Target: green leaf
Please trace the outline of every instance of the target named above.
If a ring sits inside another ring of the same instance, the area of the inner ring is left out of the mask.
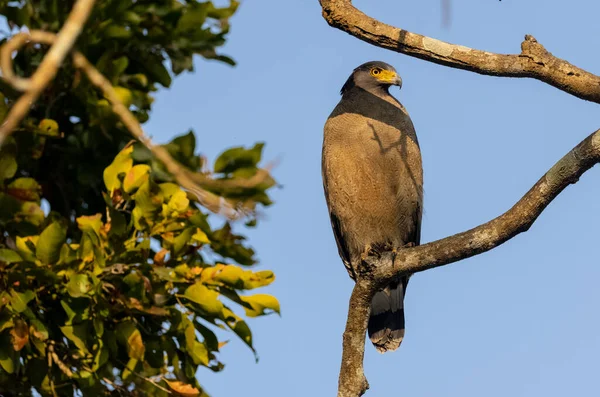
[[[256,353],[253,347],[253,342],[251,330],[248,326],[245,321],[244,321],[232,311],[229,308],[225,307],[223,311],[224,316],[226,325],[235,333],[237,334],[248,347],[250,347],[255,354],[255,358],[257,359]]]
[[[12,318],[12,316],[9,312],[5,310],[0,312],[0,333],[6,329],[12,328],[14,326],[14,322]]]
[[[206,366],[209,364],[209,354],[207,349],[205,345],[197,341],[196,336],[195,330],[194,326],[190,320],[186,319],[184,321],[185,330],[186,348],[187,352],[193,360],[194,364],[198,365],[200,364]]]
[[[16,153],[16,144],[14,143],[14,139],[10,138],[0,149],[0,182],[6,179],[12,178],[15,174],[17,170]]]
[[[218,173],[229,173],[234,171],[239,168],[249,167],[251,166],[255,167],[260,161],[262,156],[262,150],[264,146],[264,143],[258,143],[251,149],[246,149],[242,147],[237,147],[226,150],[216,159],[214,166],[214,171]]]
[[[111,63],[111,75],[117,77],[123,74],[123,73],[129,65],[129,61],[127,57],[126,56],[122,56],[113,60]]]
[[[87,338],[88,334],[88,326],[86,322],[82,324],[74,325],[67,325],[60,327],[63,334],[70,340],[82,351],[86,353],[89,353],[85,342]]]
[[[240,2],[235,0],[231,0],[229,7],[224,7],[218,8],[213,6],[212,3],[209,3],[210,6],[208,15],[212,18],[219,19],[225,19],[231,17],[236,11],[239,6]]]
[[[156,81],[160,84],[167,88],[171,85],[172,80],[170,75],[163,63],[163,59],[160,57],[152,54],[148,56],[143,62],[142,66],[146,72],[145,74],[152,80]]]
[[[126,39],[132,37],[132,31],[128,27],[115,25],[110,25],[104,29],[102,33],[104,37],[111,39]]]
[[[146,180],[140,187],[137,191],[134,196],[136,204],[136,208],[140,208],[144,215],[149,215],[160,209],[164,201],[164,197],[162,191],[158,188],[156,184],[152,183],[150,180]]]
[[[1,124],[4,120],[9,110],[9,108],[6,102],[6,98],[4,94],[1,91],[0,93],[0,122]]]
[[[63,245],[66,240],[66,229],[60,222],[53,222],[42,232],[36,245],[36,256],[43,264],[52,264],[58,261],[60,257],[60,252]]]
[[[5,371],[9,374],[13,374],[17,366],[15,354],[14,350],[12,348],[11,344],[7,343],[2,343],[0,346],[0,365],[4,371]]]
[[[208,349],[212,351],[219,351],[219,343],[217,337],[214,332],[207,327],[200,323],[201,322],[195,321],[194,325],[197,331],[201,334],[204,339],[204,342]]]
[[[128,355],[131,359],[143,360],[145,351],[145,347],[140,332],[132,321],[125,321],[118,324],[116,328],[117,337],[120,343],[124,346],[127,351]]]
[[[0,249],[0,262],[7,263],[5,264],[17,263],[23,261],[23,258],[16,252],[12,250],[8,249]]]
[[[67,325],[71,325],[73,320],[74,320],[77,315],[77,312],[71,308],[69,304],[66,301],[62,300],[60,302],[67,316],[67,320],[66,323]]]
[[[119,211],[109,206],[110,221],[109,226],[110,224],[109,235],[112,236],[117,236],[115,237],[123,236],[127,231],[127,222],[124,215]]]
[[[205,20],[208,15],[208,3],[198,4],[191,3],[185,10],[180,18],[177,23],[176,32],[183,33],[191,31],[193,32],[203,25]]]
[[[11,298],[10,303],[12,307],[16,312],[21,313],[27,310],[28,303],[35,298],[34,292],[30,290],[27,290],[23,292],[19,292],[12,290],[10,292]]]
[[[220,317],[224,307],[222,303],[218,299],[218,292],[211,290],[201,283],[196,283],[187,288],[184,294],[185,297],[196,304],[202,311],[211,316],[216,317]]]
[[[45,219],[45,215],[43,211],[40,207],[36,202],[22,202],[21,209],[19,215],[24,220],[36,226],[41,225]]]
[[[196,147],[196,141],[194,133],[190,130],[187,134],[177,137],[172,140],[171,144],[176,146],[180,150],[178,150],[181,155],[186,159],[188,159],[194,156],[194,152]]]
[[[271,295],[265,294],[257,294],[250,296],[241,296],[240,298],[245,302],[252,306],[252,310],[245,307],[246,315],[250,317],[254,317],[266,314],[273,312],[280,314],[280,305],[277,299]]]
[[[31,331],[33,336],[38,339],[42,341],[44,341],[48,339],[49,335],[48,331],[45,325],[40,321],[36,319],[33,319],[29,321],[33,329]]]
[[[32,201],[39,202],[40,198],[39,194],[41,190],[40,186],[35,179],[31,178],[18,178],[9,184],[7,188],[7,193],[16,198],[23,201]]]
[[[176,237],[173,241],[173,245],[172,254],[174,257],[178,257],[182,254],[185,247],[189,244],[193,234],[194,234],[195,228],[187,228]]]
[[[71,297],[77,298],[88,295],[92,291],[93,285],[90,280],[86,274],[74,274],[69,280],[66,287],[68,292]]]

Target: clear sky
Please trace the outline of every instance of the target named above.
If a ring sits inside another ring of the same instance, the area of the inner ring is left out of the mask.
[[[354,67],[368,60],[383,60],[395,66],[403,78],[404,88],[391,90],[407,108],[415,124],[423,155],[425,184],[425,211],[422,230],[423,243],[477,226],[511,207],[553,163],[600,125],[599,108],[538,81],[487,77],[447,68],[373,47],[326,25],[317,0],[246,0],[232,21],[232,32],[225,50],[239,62],[236,68],[197,59],[197,72],[176,78],[172,89],[159,93],[146,130],[160,142],[194,127],[203,153],[212,159],[225,147],[267,141],[265,160],[280,160],[274,174],[283,187],[272,194],[277,204],[266,210],[264,222],[248,233],[261,261],[260,268],[274,269],[278,280],[264,292],[274,293],[282,303],[282,315],[250,320],[260,360],[256,365],[251,352],[232,334],[220,357],[227,364],[223,373],[199,372],[200,381],[212,396],[335,396],[341,353],[341,341],[352,284],[339,258],[329,222],[321,183],[320,164],[323,124],[339,98],[339,90]],[[399,351],[381,355],[368,343],[364,369],[372,387],[367,396],[600,396],[600,314],[600,259],[600,168],[592,169],[551,204],[530,230],[489,253],[413,276],[406,295],[406,337]],[[592,72],[600,73],[597,28],[600,4],[590,1],[452,0],[452,26],[442,27],[441,1],[356,0],[355,4],[367,13],[390,24],[450,42],[501,53],[518,53],[524,34],[532,34],[554,54]]]

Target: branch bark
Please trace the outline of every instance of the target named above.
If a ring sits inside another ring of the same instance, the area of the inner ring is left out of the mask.
[[[434,242],[411,248],[399,249],[396,253],[386,252],[377,258],[369,257],[362,264],[350,299],[349,312],[343,342],[343,351],[338,390],[338,397],[356,397],[365,393],[368,386],[363,370],[365,340],[370,303],[376,291],[397,277],[441,266],[491,250],[517,235],[529,229],[550,202],[570,184],[577,182],[581,175],[600,161],[600,129],[589,136],[559,161],[508,211],[496,218],[475,228]],[[551,54],[531,36],[527,35],[521,46],[521,53],[512,55],[491,53],[445,42],[403,30],[383,23],[366,15],[354,7],[351,0],[320,0],[324,17],[330,25],[373,45],[442,65],[486,75],[506,77],[527,77],[537,79],[584,100],[600,103],[600,77],[579,68]]]
[[[363,13],[352,5],[352,0],[320,0],[325,20],[332,26],[373,45],[442,65],[486,75],[506,77],[527,77],[537,79],[584,100],[600,103],[600,77],[575,66],[564,60],[556,57],[549,52],[532,36],[527,35],[521,45],[521,54],[497,54],[448,43],[429,37],[407,31],[381,22]]]

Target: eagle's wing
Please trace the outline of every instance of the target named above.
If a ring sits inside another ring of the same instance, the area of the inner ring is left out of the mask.
[[[351,266],[349,249],[345,242],[342,229],[338,218],[335,213],[330,211],[330,219],[339,254],[347,271],[352,279],[356,280],[354,269]]]
[[[355,274],[350,261],[350,251],[348,246],[344,238],[343,233],[340,222],[338,217],[329,205],[328,182],[326,173],[324,172],[325,168],[323,168],[323,172],[322,176],[325,195],[329,210],[330,221],[331,223],[339,255],[341,258],[345,267],[349,274],[352,279],[355,280]]]

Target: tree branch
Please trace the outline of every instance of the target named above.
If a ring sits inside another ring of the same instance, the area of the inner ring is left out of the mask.
[[[362,395],[368,387],[363,372],[364,343],[371,299],[378,288],[389,283],[397,277],[449,264],[491,250],[519,234],[528,230],[545,208],[570,184],[576,183],[581,175],[600,161],[600,130],[596,130],[560,160],[508,211],[494,219],[473,229],[439,240],[416,247],[397,250],[396,254],[389,252],[385,253],[379,258],[369,257],[359,270],[359,275],[350,300],[350,309],[344,337],[342,365],[340,373],[338,397],[354,397]]]
[[[376,291],[375,285],[371,280],[362,278],[357,280],[351,295],[346,326],[343,337],[343,347],[342,362],[338,386],[338,397],[353,397],[363,395],[369,387],[369,385],[364,373],[363,365],[366,333],[370,311],[370,307],[371,301]]]
[[[11,108],[5,121],[0,127],[0,146],[27,114],[32,103],[36,101],[43,90],[55,76],[66,55],[71,51],[74,65],[85,73],[90,81],[103,92],[104,96],[110,101],[114,113],[119,117],[130,133],[149,149],[157,159],[162,162],[180,185],[195,197],[196,201],[212,212],[219,213],[231,219],[239,218],[242,214],[222,198],[204,189],[190,177],[193,175],[174,159],[165,148],[159,145],[154,145],[150,138],[145,134],[136,118],[121,101],[110,83],[80,52],[71,50],[73,45],[91,11],[95,0],[79,0],[75,5],[64,26],[58,34],[34,30],[28,33],[22,32],[15,35],[0,48],[0,65],[4,79],[15,88],[25,92]],[[51,45],[50,49],[38,68],[31,78],[21,78],[14,74],[12,62],[12,53],[18,50],[31,41]]]
[[[417,247],[400,249],[396,253],[386,252],[377,258],[369,257],[361,266],[351,298],[348,318],[344,335],[343,354],[339,382],[338,397],[355,397],[363,394],[369,387],[363,372],[364,345],[370,305],[374,292],[397,277],[449,264],[490,250],[528,229],[552,200],[570,184],[575,183],[584,172],[600,161],[600,129],[583,141],[552,167],[511,209],[500,216],[471,230]],[[554,56],[528,34],[521,45],[521,53],[512,55],[497,54],[448,43],[390,26],[368,16],[353,6],[351,0],[320,0],[323,16],[330,25],[373,45],[442,65],[486,75],[506,77],[528,77],[542,81],[582,99],[600,103],[600,77],[590,73]]]
[[[20,78],[15,75],[12,68],[12,52],[20,48],[29,40],[27,34],[18,34],[1,47],[0,54],[0,64],[3,76],[13,87],[25,92],[11,108],[4,122],[0,127],[0,147],[8,136],[27,114],[32,104],[37,100],[44,89],[55,76],[65,57],[69,53],[89,16],[96,0],[78,0],[75,4],[65,23],[56,36],[54,43],[31,78],[27,79]]]
[[[388,25],[370,17],[354,7],[351,0],[320,0],[323,12],[323,16],[330,25],[376,46],[446,66],[486,75],[506,77],[527,77],[537,79],[584,100],[600,103],[600,77],[579,68],[562,59],[555,57],[531,36],[527,35],[521,46],[521,53],[512,55],[491,53],[445,42]]]

